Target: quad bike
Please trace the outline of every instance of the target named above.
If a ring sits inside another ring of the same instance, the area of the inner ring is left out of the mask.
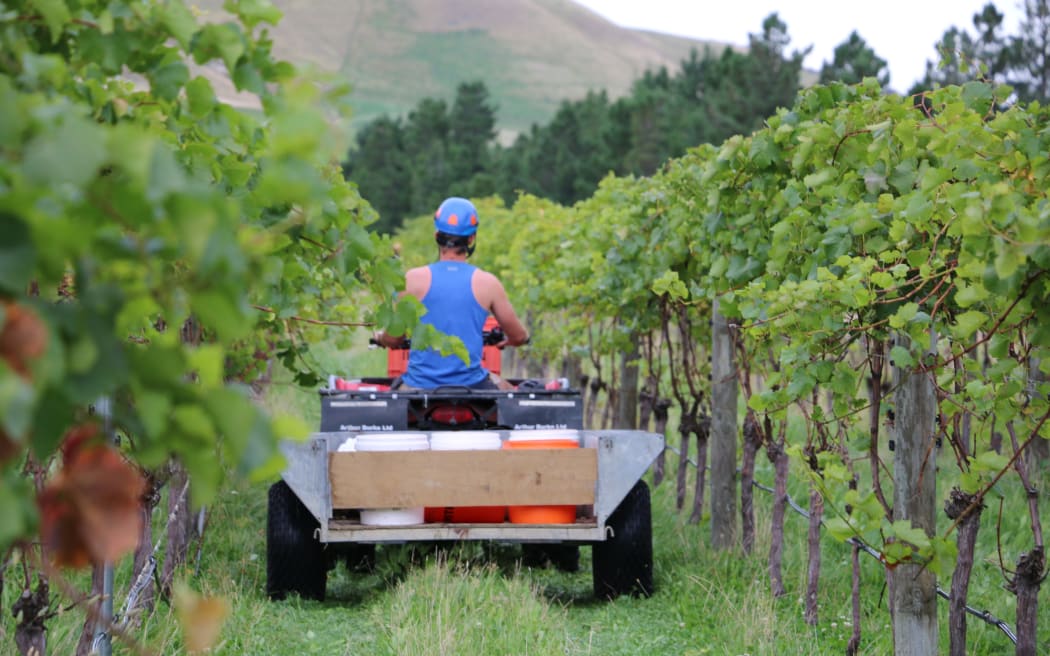
[[[542,554],[561,569],[572,571],[578,564],[578,546],[591,545],[594,593],[607,600],[625,594],[649,596],[653,591],[650,492],[642,477],[664,447],[664,436],[638,430],[584,430],[581,395],[563,379],[548,381],[508,379],[514,389],[488,391],[449,386],[432,390],[400,390],[396,384],[407,362],[408,350],[390,349],[387,377],[329,378],[327,387],[320,389],[321,428],[304,442],[284,441],[281,447],[288,463],[280,481],[270,487],[267,528],[267,594],[277,600],[292,592],[305,598],[324,599],[327,573],[334,558],[345,558],[352,568],[367,567],[374,559],[375,545],[384,543],[479,540],[522,543],[524,556]],[[575,434],[579,448],[503,449],[488,451],[343,451],[348,441],[381,434],[404,435],[406,431],[433,437],[450,431],[483,431],[499,437],[504,447],[519,437],[542,437],[545,431]],[[575,508],[568,519],[557,523],[517,523],[508,520],[460,521],[452,513],[412,525],[370,525],[362,520],[369,509],[418,507],[453,509],[470,507]],[[500,373],[498,326],[486,324],[485,366],[492,372]]]

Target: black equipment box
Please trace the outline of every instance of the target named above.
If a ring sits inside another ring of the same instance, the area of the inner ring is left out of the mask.
[[[445,387],[434,390],[389,390],[390,379],[373,378],[354,382],[355,389],[320,388],[321,412],[320,431],[325,432],[389,432],[409,430],[471,430],[494,429],[520,430],[583,429],[582,400],[579,391],[565,388],[548,389],[531,381],[523,381],[516,390],[476,390],[460,387]]]

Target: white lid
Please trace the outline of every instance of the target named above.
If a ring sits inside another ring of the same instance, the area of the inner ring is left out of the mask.
[[[432,450],[496,450],[501,448],[502,440],[499,433],[494,431],[451,431],[447,432],[435,432],[431,434],[430,442]]]
[[[362,525],[404,526],[424,523],[425,510],[422,506],[417,508],[395,509],[361,509],[360,514],[360,521]]]
[[[430,448],[426,433],[418,432],[416,433],[381,433],[359,434],[355,441],[355,450],[360,451],[393,451],[426,450]]]
[[[337,451],[342,452],[351,452],[355,451],[355,437],[347,437],[338,447]]]
[[[513,430],[509,432],[509,439],[515,441],[557,440],[570,440],[578,442],[580,438],[578,430],[572,429],[548,429],[546,430]]]

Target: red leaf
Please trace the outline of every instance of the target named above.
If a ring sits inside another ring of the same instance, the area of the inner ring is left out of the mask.
[[[94,562],[113,562],[137,546],[142,522],[140,504],[147,485],[139,471],[125,460],[114,448],[104,444],[93,444],[87,441],[97,433],[93,427],[80,426],[73,429],[63,447],[66,458],[64,469],[44,488],[38,499],[41,515],[42,540],[57,566],[82,567]]]
[[[77,518],[77,510],[68,498],[68,494],[61,484],[61,475],[42,491],[38,498],[38,504],[41,515],[41,538],[55,565],[76,568],[85,567],[91,563],[91,556],[87,546],[83,541],[80,523]]]
[[[14,371],[27,379],[30,378],[29,361],[40,357],[46,349],[48,335],[46,326],[33,310],[15,303],[4,302],[4,322],[0,332],[0,355]]]
[[[95,441],[101,444],[101,436],[97,425],[92,423],[85,423],[70,428],[63,437],[60,448],[63,456],[63,460],[67,467],[71,465],[85,444],[90,441]]]

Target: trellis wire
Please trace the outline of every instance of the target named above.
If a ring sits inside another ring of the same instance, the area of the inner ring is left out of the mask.
[[[1010,625],[995,616],[986,610],[982,611],[968,605],[964,607],[967,613],[985,622],[998,628],[1016,645],[1017,638]],[[850,545],[855,546],[877,560],[881,561],[881,553],[858,538],[853,536],[846,541]],[[808,519],[811,514],[799,505],[791,496],[787,495],[786,501],[795,512]],[[774,488],[764,485],[756,481],[752,481],[752,487],[772,494],[776,492]],[[937,595],[946,600],[950,600],[950,594],[938,585],[936,591]],[[681,459],[682,455],[678,448],[668,444],[664,448],[674,453]],[[686,456],[686,461],[695,468],[699,468],[698,463],[690,457]],[[825,524],[822,519],[821,526]]]
[[[179,512],[182,500],[186,498],[189,484],[188,479],[169,514],[164,529],[154,544],[146,562],[143,566],[130,590],[121,610],[117,626],[123,628],[127,623],[131,613],[134,609],[139,596],[145,588],[156,570],[157,563],[155,555],[161,544],[175,515]]]

